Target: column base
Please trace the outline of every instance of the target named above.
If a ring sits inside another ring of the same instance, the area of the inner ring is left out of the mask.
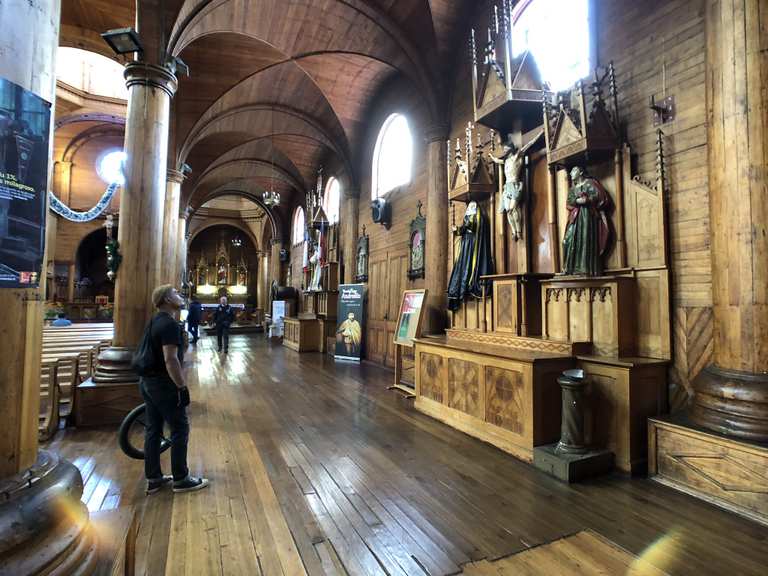
[[[0,492],[4,497],[0,506],[0,576],[50,574],[90,574],[97,563],[97,545],[92,531],[88,530],[89,522],[88,510],[80,500],[84,488],[79,470],[72,464],[50,452],[40,451],[35,465],[20,474],[0,481]]]
[[[133,383],[138,383],[139,377],[132,368],[132,360],[134,349],[122,347],[111,347],[99,354],[97,366],[92,381],[96,384]]]
[[[711,365],[701,371],[693,383],[695,393],[689,419],[695,424],[703,428],[729,436],[757,442],[768,442],[768,374],[756,374],[733,370],[727,370]]]

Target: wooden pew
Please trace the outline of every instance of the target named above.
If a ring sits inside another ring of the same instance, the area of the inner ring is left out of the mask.
[[[45,399],[48,403],[40,418],[39,431],[41,440],[50,439],[59,427],[63,404],[70,404],[66,416],[69,424],[73,417],[77,401],[77,385],[92,375],[99,352],[110,345],[113,334],[113,324],[94,323],[73,325],[68,327],[45,327],[43,333],[41,387],[41,401]],[[67,396],[63,392],[63,387],[69,388]]]

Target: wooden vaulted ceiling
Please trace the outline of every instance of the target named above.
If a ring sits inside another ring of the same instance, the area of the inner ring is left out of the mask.
[[[447,100],[444,79],[458,52],[459,25],[472,0],[138,0],[140,19],[137,27],[143,43],[148,35],[160,38],[168,54],[182,58],[190,69],[190,77],[181,77],[173,108],[170,162],[179,167],[186,162],[193,171],[182,187],[183,201],[195,208],[226,191],[239,191],[257,195],[272,185],[285,196],[284,207],[302,199],[305,191],[313,187],[318,168],[325,163],[341,167],[340,177],[350,186],[358,186],[359,152],[366,129],[366,115],[378,90],[398,75],[408,81],[424,99],[425,107],[437,122],[444,113]],[[135,26],[136,0],[70,0],[62,6],[62,44],[109,54],[98,34],[110,28]]]

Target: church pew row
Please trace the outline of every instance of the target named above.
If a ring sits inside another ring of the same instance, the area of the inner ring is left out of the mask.
[[[69,417],[75,409],[76,397],[74,393],[78,384],[92,375],[96,365],[96,360],[100,352],[111,344],[113,329],[112,324],[94,324],[90,326],[77,325],[73,327],[45,328],[43,333],[42,362],[40,389],[41,412],[39,426],[39,434],[41,441],[49,440],[60,425],[61,416]]]

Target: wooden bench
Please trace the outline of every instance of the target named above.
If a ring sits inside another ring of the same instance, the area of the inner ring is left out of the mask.
[[[67,424],[72,424],[77,401],[77,386],[92,375],[96,365],[98,354],[112,343],[113,328],[111,324],[81,324],[68,327],[44,327],[42,349],[42,366],[40,388],[41,405],[44,400],[48,403],[41,412],[39,424],[39,435],[41,442],[50,439],[59,427],[62,416],[67,417]],[[69,403],[69,410],[63,413],[62,408]]]

